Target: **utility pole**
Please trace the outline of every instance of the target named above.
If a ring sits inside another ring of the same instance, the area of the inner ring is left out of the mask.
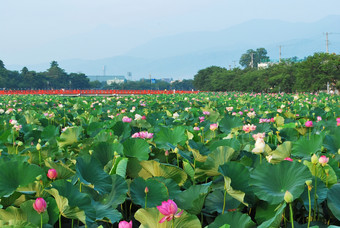
[[[281,45],[279,45],[279,63],[281,63]]]
[[[328,32],[326,32],[326,53],[329,53],[328,44],[329,46],[328,36]]]
[[[233,64],[234,62],[234,68],[236,68],[236,61],[234,59]]]
[[[231,70],[231,65],[229,65],[229,70]]]
[[[254,58],[253,57],[254,53],[249,54],[251,55],[251,60],[250,65],[252,69],[254,65]]]

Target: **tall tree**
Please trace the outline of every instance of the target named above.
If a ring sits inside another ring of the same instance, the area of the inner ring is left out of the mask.
[[[267,62],[269,61],[269,57],[267,55],[267,50],[264,48],[257,48],[256,51],[252,49],[248,49],[246,53],[242,55],[239,61],[239,64],[243,67],[245,68],[250,67],[257,68],[258,64],[262,62]]]

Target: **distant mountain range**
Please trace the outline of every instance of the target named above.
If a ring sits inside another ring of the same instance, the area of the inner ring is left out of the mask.
[[[303,58],[316,52],[326,52],[326,39],[325,32],[329,32],[329,51],[340,54],[340,15],[333,15],[312,23],[292,23],[275,20],[267,20],[259,19],[246,22],[223,30],[211,32],[194,32],[156,38],[137,45],[129,51],[120,55],[107,58],[91,60],[79,59],[59,60],[59,66],[69,72],[82,72],[88,75],[103,75],[103,69],[105,65],[107,74],[124,75],[132,71],[132,79],[146,78],[150,75],[154,78],[171,77],[175,79],[192,78],[201,69],[214,65],[228,68],[238,66],[238,62],[241,56],[246,50],[264,47],[268,52],[269,57],[274,60],[279,60],[279,46],[282,45],[282,58],[294,57]],[[110,50],[110,43],[117,32],[104,27],[90,32],[82,40],[82,36],[66,38],[55,43],[56,50],[66,49],[71,53],[81,53],[82,48],[91,48],[86,45],[96,37],[103,37],[101,47]],[[31,70],[43,71],[49,68],[49,63],[30,65],[26,66]],[[24,66],[8,65],[8,69],[20,70]],[[100,54],[100,49],[96,48],[96,55]]]

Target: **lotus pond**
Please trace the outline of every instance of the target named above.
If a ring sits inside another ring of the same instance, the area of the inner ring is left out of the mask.
[[[201,93],[177,95],[152,95],[117,97],[8,96],[0,96],[0,227],[141,227],[145,228],[168,227],[187,228],[206,227],[210,228],[275,227],[340,227],[340,171],[339,167],[340,151],[340,97],[323,94],[308,94]]]

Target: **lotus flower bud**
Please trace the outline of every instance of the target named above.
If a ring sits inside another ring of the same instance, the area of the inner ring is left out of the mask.
[[[146,195],[149,191],[148,187],[145,187],[145,191],[144,191]]]
[[[177,147],[176,147],[174,151],[175,153],[179,153],[177,152],[179,151]]]
[[[313,156],[311,157],[311,161],[315,166],[318,162],[318,158],[314,153]]]
[[[340,147],[338,150],[338,154],[340,155]]]
[[[42,198],[37,198],[35,202],[33,204],[34,211],[35,209],[39,214],[44,212],[46,210],[47,206],[46,201]]]
[[[323,166],[324,166],[328,163],[329,159],[328,157],[327,159],[327,157],[323,155],[323,157],[322,155],[319,159],[319,163]]]
[[[286,203],[290,203],[293,202],[293,195],[287,190],[284,196],[284,199]]]
[[[41,146],[39,142],[36,146],[36,148],[38,151],[41,150]]]
[[[89,154],[92,155],[93,154],[93,150],[89,150]]]
[[[169,156],[169,151],[167,149],[165,152],[165,156]]]
[[[42,175],[40,175],[36,177],[36,180],[40,181],[42,179]]]
[[[128,222],[126,221],[122,221],[120,222],[119,223],[118,228],[132,228],[133,224],[132,225],[132,221]]]
[[[23,144],[23,142],[19,141],[18,144],[18,146],[22,146]]]
[[[54,180],[57,178],[58,174],[56,170],[54,169],[49,169],[47,175],[49,179]]]
[[[312,180],[309,180],[305,181],[305,182],[307,186],[311,186],[312,184]]]

